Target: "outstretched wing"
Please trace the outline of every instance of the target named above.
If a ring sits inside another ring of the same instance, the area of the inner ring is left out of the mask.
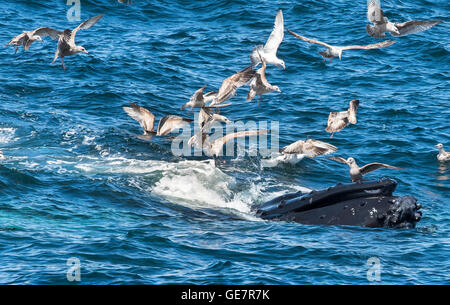
[[[254,130],[250,131],[244,131],[236,132],[231,134],[227,134],[227,135],[221,138],[216,139],[215,141],[211,143],[211,153],[217,155],[219,154],[222,149],[223,145],[225,145],[227,142],[236,138],[251,136],[253,136],[262,134],[266,134],[270,131],[268,130]]]
[[[297,34],[293,32],[288,29],[287,30],[288,32],[295,37],[302,40],[307,42],[309,43],[318,44],[324,46],[328,48],[331,48],[332,46],[323,42],[316,40],[305,37]]]
[[[172,132],[173,130],[181,128],[186,125],[193,121],[192,119],[183,118],[178,116],[173,115],[169,115],[160,119],[157,130],[157,136],[164,136]]]
[[[264,47],[264,51],[268,53],[271,53],[276,54],[277,51],[279,46],[283,40],[284,36],[284,23],[282,10],[279,10],[276,16],[274,23],[274,28],[266,43]]]
[[[359,100],[355,99],[350,102],[350,106],[348,110],[348,121],[353,124],[355,124],[357,123],[357,119],[356,117],[357,111],[359,104]]]
[[[335,156],[330,156],[332,157],[328,157],[326,158],[343,164],[348,164],[346,160],[347,159],[345,159],[341,157]]]
[[[101,19],[104,15],[102,14],[97,16],[96,16],[89,19],[83,22],[77,27],[73,30],[71,32],[70,39],[70,43],[74,44],[75,42],[75,37],[78,30],[83,29],[88,29],[91,27]]]
[[[143,128],[145,132],[152,132],[154,128],[154,123],[155,117],[150,111],[145,108],[132,103],[130,103],[130,107],[123,107],[123,110],[131,117],[137,121],[138,121],[142,128]]]
[[[33,31],[33,34],[36,35],[43,37],[49,36],[54,40],[58,40],[59,38],[63,33],[62,31],[59,31],[52,28],[46,27],[41,27]]]
[[[390,40],[386,40],[378,43],[367,45],[359,45],[347,46],[341,47],[342,50],[359,49],[374,49],[383,48],[391,45],[395,43],[395,41]]]
[[[248,67],[224,80],[218,92],[216,97],[211,105],[216,105],[221,103],[233,96],[238,88],[248,83],[252,79],[256,72],[252,67],[252,65],[248,66]]]
[[[418,33],[427,30],[440,23],[444,21],[440,20],[436,20],[422,21],[412,20],[414,21],[410,21],[402,23],[395,23],[395,25],[400,33],[400,35],[391,32],[392,36],[401,36],[405,35]]]
[[[371,23],[378,23],[383,21],[384,15],[382,10],[381,9],[380,1],[378,0],[367,0],[367,4],[368,8],[367,15],[368,18]]]
[[[312,158],[316,156],[329,154],[337,151],[339,149],[338,148],[331,144],[316,140],[312,139],[309,139],[304,143],[303,148],[303,154],[304,154]]]
[[[396,169],[402,169],[400,168],[389,165],[380,163],[370,163],[360,168],[360,171],[362,175],[366,174],[377,169],[383,168]]]

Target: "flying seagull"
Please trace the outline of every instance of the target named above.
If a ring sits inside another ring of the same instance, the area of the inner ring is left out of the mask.
[[[255,75],[250,84],[250,89],[247,97],[247,101],[251,101],[257,94],[260,98],[261,103],[262,101],[262,95],[274,91],[280,92],[281,94],[281,91],[278,86],[272,86],[267,80],[265,74],[266,68],[266,64],[265,59],[261,57],[262,65],[262,67],[258,69],[258,70]],[[259,100],[258,102],[258,107],[259,105]]]
[[[336,112],[330,112],[328,120],[327,128],[325,130],[331,134],[330,138],[332,138],[335,132],[342,130],[350,124],[356,124],[357,120],[356,115],[359,104],[359,100],[355,99],[350,102],[348,111]]]
[[[188,145],[197,147],[202,149],[203,138],[204,140],[204,135],[209,133],[212,126],[217,122],[223,122],[227,124],[231,124],[230,120],[224,116],[218,114],[214,114],[207,108],[201,108],[199,115],[198,120],[200,131],[190,138],[188,142]]]
[[[338,57],[341,61],[342,52],[345,50],[358,49],[374,49],[383,48],[391,45],[396,42],[391,40],[387,40],[375,44],[365,45],[340,46],[330,45],[320,41],[307,38],[303,36],[297,34],[287,29],[288,32],[294,36],[309,43],[318,44],[323,46],[327,48],[327,50],[319,52],[320,55],[325,58],[329,58],[331,62],[334,57]]]
[[[205,133],[202,134],[202,141],[190,141],[188,144],[192,146],[195,145],[200,148],[204,150],[206,155],[211,156],[219,157],[224,145],[229,141],[238,138],[263,134],[267,134],[270,130],[253,130],[251,131],[242,131],[229,134],[223,137],[217,139],[212,142],[210,142],[209,134]]]
[[[224,80],[216,96],[212,102],[209,106],[215,106],[222,103],[228,99],[235,95],[237,89],[242,86],[246,84],[252,79],[255,74],[255,70],[253,69],[252,65],[251,65],[239,72],[232,75]]]
[[[188,107],[191,107],[191,112],[193,108],[201,107],[205,107],[206,103],[208,103],[213,100],[216,96],[217,95],[217,91],[216,91],[205,93],[204,92],[206,86],[205,84],[202,88],[198,89],[190,99],[188,103],[184,104],[181,108],[181,110],[183,110]]]
[[[285,62],[277,57],[277,51],[279,46],[282,42],[284,37],[284,26],[283,15],[282,10],[279,10],[276,16],[274,24],[274,28],[265,45],[264,46],[260,45],[255,47],[252,52],[250,56],[251,61],[253,66],[256,67],[261,61],[260,57],[258,53],[260,53],[263,59],[265,59],[266,63],[274,65],[280,68],[285,69]]]
[[[70,56],[81,52],[88,54],[84,47],[75,44],[75,37],[78,30],[84,29],[88,29],[101,19],[105,15],[98,15],[87,20],[82,23],[77,27],[73,30],[66,29],[64,32],[58,31],[54,29],[48,28],[45,33],[50,36],[54,39],[58,39],[58,43],[54,58],[52,62],[53,64],[59,56],[60,57],[63,68],[66,69],[65,67],[63,57]]]
[[[28,50],[33,42],[38,41],[42,41],[42,37],[50,36],[54,39],[58,39],[60,32],[51,29],[47,27],[41,27],[31,31],[25,31],[21,34],[13,38],[6,46],[12,45],[15,46],[15,55],[22,44],[24,50]]]
[[[132,103],[130,103],[130,107],[123,106],[123,109],[128,115],[134,119],[139,122],[144,131],[144,136],[153,135],[164,136],[170,133],[174,130],[182,127],[192,122],[192,119],[188,119],[173,115],[164,116],[164,117],[160,119],[156,133],[154,130],[154,125],[155,117],[150,111],[145,108]]]
[[[310,139],[305,141],[299,140],[279,150],[284,155],[304,155],[313,158],[317,156],[322,155],[330,154],[336,152],[338,148],[330,144],[318,140]]]
[[[440,151],[438,155],[437,154],[437,159],[440,161],[449,161],[450,159],[450,152],[446,152],[444,149],[443,144],[440,143],[435,146],[435,147],[439,149]]]
[[[363,180],[363,175],[364,175],[372,171],[383,168],[393,169],[397,169],[401,170],[401,168],[396,167],[389,165],[381,163],[371,163],[364,166],[360,168],[356,163],[355,159],[351,157],[347,159],[347,160],[341,157],[328,157],[328,159],[333,160],[340,163],[346,164],[350,167],[350,171],[349,171],[351,179],[354,182],[358,182]]]
[[[383,38],[386,36],[385,33],[388,32],[393,36],[401,36],[418,33],[427,30],[436,25],[444,21],[441,20],[414,20],[401,23],[393,23],[389,21],[387,17],[385,17],[382,9],[379,0],[368,0],[367,3],[368,7],[367,16],[369,20],[374,26],[366,25],[366,30],[369,35],[375,38]]]

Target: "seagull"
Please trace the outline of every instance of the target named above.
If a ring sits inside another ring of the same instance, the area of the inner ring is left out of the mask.
[[[260,45],[255,47],[252,52],[250,56],[251,61],[253,66],[255,67],[261,62],[260,57],[258,53],[260,53],[267,63],[267,64],[271,64],[281,68],[285,69],[285,62],[278,58],[276,54],[279,46],[283,40],[284,36],[284,26],[283,15],[282,10],[279,10],[276,16],[274,24],[274,28],[266,43],[264,46]]]
[[[325,155],[330,154],[336,152],[338,148],[330,144],[317,140],[309,139],[305,141],[299,140],[281,149],[280,148],[280,152],[284,158],[284,161],[288,160],[292,162],[292,159],[297,159],[301,160],[305,156],[312,158],[321,155]]]
[[[365,45],[340,46],[330,45],[320,41],[307,38],[299,35],[287,29],[289,33],[298,38],[307,42],[321,45],[327,48],[327,50],[319,52],[321,56],[325,58],[329,58],[331,62],[334,57],[338,57],[341,61],[342,52],[345,50],[358,49],[374,49],[383,48],[391,45],[396,42],[391,40],[387,40],[375,44]]]
[[[48,36],[52,36],[53,39],[58,39],[60,32],[52,30],[51,28],[45,27],[41,27],[31,31],[23,31],[23,33],[15,37],[7,44],[5,46],[11,45],[15,46],[15,55],[22,44],[24,50],[28,50],[33,42],[38,41],[42,41],[42,37]]]
[[[198,122],[200,127],[200,131],[190,138],[187,145],[193,146],[194,145],[199,148],[202,148],[202,144],[203,135],[208,133],[215,122],[223,122],[227,124],[233,123],[224,116],[217,114],[212,114],[208,108],[201,108],[199,113]]]
[[[81,52],[88,54],[84,47],[75,44],[75,37],[78,30],[83,29],[88,29],[101,19],[104,15],[103,14],[91,18],[85,21],[73,30],[66,29],[62,32],[49,28],[48,27],[45,33],[50,36],[54,39],[58,39],[58,43],[54,58],[52,62],[53,64],[59,56],[60,57],[63,68],[66,69],[65,67],[63,57],[70,56]]]
[[[250,84],[250,89],[247,97],[247,101],[251,101],[257,94],[260,98],[261,103],[262,101],[262,95],[274,91],[280,92],[281,94],[281,91],[278,86],[272,86],[267,80],[265,75],[266,67],[266,62],[264,58],[260,57],[261,58],[262,66],[263,67],[259,68],[255,75]],[[258,102],[258,107],[259,105],[259,100]]]
[[[368,7],[367,16],[370,22],[374,24],[373,26],[369,25],[366,25],[366,30],[369,35],[375,38],[383,38],[386,36],[385,33],[388,32],[393,36],[401,36],[418,33],[427,30],[436,25],[444,21],[441,20],[414,20],[401,23],[393,23],[389,21],[387,17],[385,17],[382,9],[379,0],[368,0],[367,3]]]
[[[202,132],[209,132],[210,129],[215,122],[223,122],[227,124],[231,124],[231,121],[227,118],[225,116],[214,113],[214,115],[208,108],[204,107],[206,108],[202,108],[199,114],[199,123],[200,127],[202,130]]]
[[[4,156],[2,151],[0,149],[0,160],[5,160],[6,159],[5,156]]]
[[[216,96],[213,100],[209,107],[218,105],[235,95],[237,89],[242,86],[246,84],[252,79],[256,72],[251,65],[244,69],[239,72],[232,75],[224,80]]]
[[[128,115],[134,119],[139,122],[144,131],[144,136],[164,136],[170,133],[174,130],[182,127],[188,124],[194,120],[191,119],[183,118],[178,116],[172,115],[165,116],[160,119],[156,133],[154,130],[154,125],[155,117],[150,111],[145,108],[130,102],[130,107],[123,106],[123,109]]]
[[[188,103],[187,103],[181,107],[181,110],[183,110],[187,107],[191,107],[191,112],[193,108],[200,107],[205,107],[205,104],[210,102],[211,101],[216,97],[217,93],[217,91],[210,92],[203,94],[205,93],[203,93],[206,87],[206,85],[205,84],[202,88],[198,89],[190,99]]]
[[[347,159],[347,160],[341,157],[328,157],[328,159],[345,164],[347,164],[350,168],[350,175],[352,182],[359,182],[363,180],[364,180],[362,176],[368,173],[377,169],[385,168],[392,169],[396,169],[403,170],[400,168],[389,165],[381,163],[371,163],[364,166],[360,168],[356,163],[355,159],[351,157]]]
[[[437,154],[437,159],[440,161],[449,161],[450,159],[450,152],[446,152],[444,149],[443,144],[440,143],[435,146],[435,147],[439,149],[440,151],[438,155]]]
[[[331,138],[333,137],[334,133],[340,131],[346,127],[350,124],[356,124],[357,120],[356,115],[359,104],[359,100],[355,99],[350,102],[348,111],[336,112],[330,112],[328,120],[327,128],[325,130],[330,133],[332,133],[330,137]]]
[[[132,4],[132,0],[118,0],[119,3],[123,3],[127,2],[127,6],[128,5]]]
[[[202,139],[201,143],[197,142],[187,143],[192,146],[195,144],[198,147],[204,150],[206,155],[210,156],[219,157],[222,151],[223,147],[228,141],[238,138],[263,134],[267,134],[270,130],[253,130],[251,131],[242,131],[233,133],[217,139],[212,142],[210,142],[209,134],[205,133],[202,134]]]

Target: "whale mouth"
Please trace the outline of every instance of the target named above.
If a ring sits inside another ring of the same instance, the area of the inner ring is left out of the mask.
[[[267,220],[295,221],[302,224],[317,225],[343,225],[369,227],[400,228],[414,228],[416,224],[422,218],[421,206],[414,197],[408,196],[399,197],[392,195],[398,183],[388,178],[377,181],[349,184],[339,184],[324,190],[314,191],[307,194],[303,193],[295,193],[283,195],[261,205],[256,214],[260,217]]]

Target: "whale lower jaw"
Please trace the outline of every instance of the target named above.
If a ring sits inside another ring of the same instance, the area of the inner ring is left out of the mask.
[[[274,199],[264,204],[255,213],[260,217],[267,220],[290,221],[310,225],[341,225],[358,226],[374,228],[414,228],[416,224],[422,218],[421,206],[414,197],[408,196],[397,197],[392,195],[397,183],[389,178],[375,182],[368,182],[345,185],[339,184],[326,190],[312,192],[308,194],[297,193],[285,195]]]

